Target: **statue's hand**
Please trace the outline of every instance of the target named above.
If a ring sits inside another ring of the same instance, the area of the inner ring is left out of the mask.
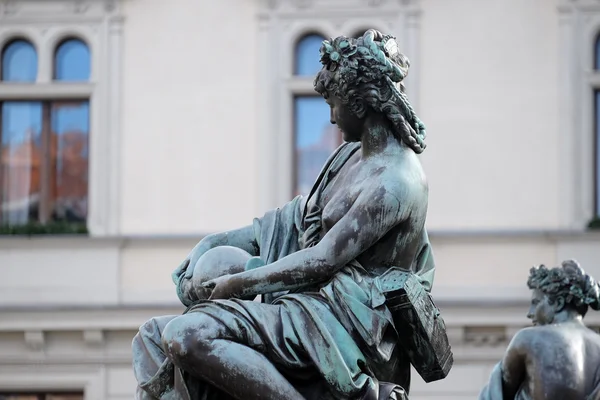
[[[211,248],[204,241],[200,241],[192,250],[188,255],[184,261],[173,271],[172,275],[172,279],[175,285],[179,286],[181,279],[190,279],[193,275],[195,266],[202,255]]]
[[[171,276],[173,281],[177,286],[184,275],[185,276],[186,272],[188,269],[190,262],[190,257],[188,256],[173,272]]]
[[[209,300],[221,299],[240,298],[242,293],[242,288],[239,279],[235,275],[231,275],[227,274],[229,275],[224,275],[203,283],[203,286],[207,288],[212,290]]]

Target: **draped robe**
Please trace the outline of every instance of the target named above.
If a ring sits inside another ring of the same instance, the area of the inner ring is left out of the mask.
[[[233,336],[227,339],[244,344],[264,354],[301,393],[312,399],[350,399],[365,398],[370,395],[382,400],[406,398],[410,383],[410,364],[398,343],[398,336],[376,276],[355,260],[340,268],[328,281],[290,291],[262,295],[262,302],[235,299],[201,301],[185,311],[189,314],[201,314],[211,317],[228,327]],[[267,212],[263,217],[254,219],[253,226],[262,261],[269,264],[299,250],[317,244],[323,235],[321,193],[350,158],[360,147],[360,143],[345,143],[337,149],[325,165],[308,197],[298,196],[280,208]],[[138,383],[138,398],[185,399],[198,400],[230,398],[215,388],[174,367],[161,348],[161,331],[168,322],[177,316],[153,318],[141,328],[133,343],[134,357],[134,370]],[[422,232],[415,232],[421,239],[421,248],[411,265],[398,266],[417,275],[426,290],[431,290],[435,268],[426,230],[422,227]]]

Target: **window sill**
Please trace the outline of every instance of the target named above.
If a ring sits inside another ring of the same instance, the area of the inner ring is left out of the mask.
[[[48,224],[31,223],[23,225],[17,225],[13,226],[9,225],[0,225],[0,237],[21,237],[42,236],[46,236],[50,235],[55,236],[63,235],[70,236],[88,236],[88,231],[86,225],[82,223],[53,222]]]

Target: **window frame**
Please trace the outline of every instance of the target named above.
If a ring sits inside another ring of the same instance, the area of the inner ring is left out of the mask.
[[[70,98],[57,100],[53,98],[44,100],[35,99],[29,100],[9,100],[13,102],[27,101],[36,102],[41,104],[41,130],[40,134],[42,143],[41,152],[42,161],[43,165],[40,169],[40,198],[38,216],[38,220],[28,220],[27,223],[38,223],[45,225],[50,222],[51,206],[51,201],[50,196],[52,180],[51,181],[52,169],[51,144],[52,124],[52,108],[55,103],[78,102],[90,102],[90,98]],[[3,115],[1,109],[3,104],[7,100],[0,100],[0,143],[2,143],[3,136],[2,125],[2,119]],[[3,180],[4,176],[0,168],[0,199],[3,199]],[[0,227],[4,222],[0,212]],[[89,141],[90,131],[87,137],[89,149]],[[88,198],[89,196],[89,181],[88,183]],[[89,170],[89,156],[88,158],[88,172]]]
[[[297,69],[297,49],[303,39],[309,36],[315,35],[320,36],[325,40],[329,38],[320,32],[316,31],[308,31],[301,36],[296,38],[293,49],[292,68],[290,78],[290,84],[289,95],[291,96],[292,114],[291,125],[292,139],[291,173],[290,177],[291,183],[290,193],[291,199],[297,195],[298,183],[298,164],[299,160],[297,154],[297,145],[298,133],[296,128],[298,120],[296,109],[296,103],[299,98],[304,98],[309,97],[320,98],[321,96],[314,91],[314,76],[308,75],[299,75]],[[338,142],[341,146],[342,140],[341,134]],[[302,195],[307,195],[310,193],[302,193]],[[316,59],[319,54],[315,54]]]
[[[12,8],[10,13],[0,13],[0,48],[15,38],[22,38],[33,44],[38,54],[38,75],[35,83],[0,83],[0,101],[33,101],[89,99],[89,126],[88,207],[87,230],[90,236],[114,236],[120,233],[120,160],[122,81],[122,63],[123,29],[122,0],[114,0],[103,2],[88,2],[84,6],[71,0],[46,0],[43,13],[39,13],[39,2],[20,2]],[[54,55],[59,45],[69,38],[77,38],[87,44],[90,54],[90,79],[86,82],[55,81],[53,77]]]
[[[591,142],[592,152],[592,168],[593,190],[592,220],[596,220],[600,219],[600,153],[599,149],[600,143],[600,124],[597,122],[600,117],[598,96],[600,95],[600,19],[595,23],[595,34],[592,48],[588,51],[592,57],[587,80],[588,91],[590,87],[592,99],[591,103],[592,109],[592,120],[591,127],[593,132]]]
[[[594,191],[593,196],[593,208],[594,210],[592,219],[600,219],[600,153],[599,149],[600,143],[600,124],[597,122],[600,117],[600,113],[597,108],[600,107],[600,102],[598,98],[600,95],[600,86],[593,86],[592,91],[594,112],[593,125],[593,129],[594,133],[592,141],[594,166],[593,169]]]
[[[29,43],[37,53],[38,71],[36,78],[33,82],[7,81],[0,80],[0,109],[5,102],[37,102],[41,104],[42,111],[40,132],[42,145],[41,152],[42,165],[40,169],[40,198],[38,216],[37,220],[28,220],[27,223],[46,225],[50,220],[50,199],[51,173],[51,147],[50,143],[52,130],[52,107],[54,103],[73,101],[80,102],[85,101],[91,104],[91,98],[93,91],[90,81],[72,81],[55,79],[56,73],[55,69],[57,53],[61,45],[70,40],[78,40],[87,46],[91,63],[93,59],[93,54],[87,42],[83,39],[73,35],[64,37],[55,43],[52,53],[52,81],[47,83],[49,89],[42,94],[39,83],[40,65],[44,61],[40,60],[39,51],[35,44],[26,39],[18,37],[10,38],[4,42],[0,48],[0,63],[4,61],[4,52],[9,45],[18,40],[23,40]],[[65,93],[61,90],[63,85],[70,85],[75,82],[85,87],[86,91],[77,97],[57,98]],[[13,86],[16,98],[11,98],[4,91],[5,86]],[[0,200],[3,195],[3,173],[0,173]],[[1,126],[3,115],[0,111],[0,143],[2,143],[3,133]],[[87,196],[89,204],[89,178],[88,180]],[[88,127],[88,147],[91,132]],[[88,119],[88,126],[91,125],[91,114]],[[4,223],[0,213],[0,226]],[[89,156],[88,158],[88,172],[89,170]]]

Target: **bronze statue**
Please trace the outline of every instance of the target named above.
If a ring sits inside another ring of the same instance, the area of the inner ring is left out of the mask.
[[[331,122],[342,130],[345,143],[332,154],[307,197],[300,196],[238,230],[210,235],[200,241],[173,275],[179,297],[188,308],[184,315],[153,318],[141,327],[132,344],[139,399],[381,399],[407,399],[410,379],[410,362],[427,381],[445,378],[453,362],[443,322],[429,295],[435,268],[425,224],[428,202],[428,184],[417,155],[425,149],[425,130],[409,103],[401,85],[410,64],[399,52],[394,38],[371,29],[358,39],[342,37],[324,41],[320,51],[322,67],[313,84],[331,108]]]
[[[558,400],[573,399],[600,400],[600,335],[584,326],[583,319],[590,307],[595,310],[600,309],[600,288],[591,276],[585,273],[576,261],[570,260],[563,262],[560,267],[549,269],[543,265],[531,269],[527,285],[532,291],[532,298],[528,316],[533,322],[534,326],[520,330],[511,341],[502,361],[494,368],[489,383],[481,393],[480,400],[512,399],[526,400],[530,399]]]

